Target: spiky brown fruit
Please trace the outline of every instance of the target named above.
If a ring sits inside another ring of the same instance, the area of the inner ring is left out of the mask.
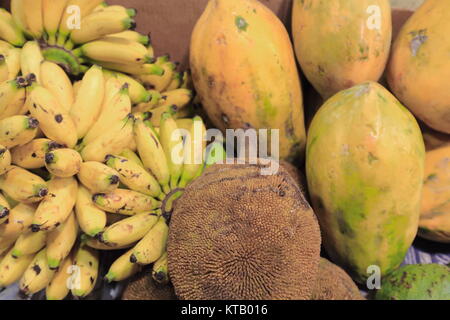
[[[122,300],[177,300],[172,284],[163,285],[159,285],[151,278],[151,273],[147,272],[141,272],[133,277],[129,282],[126,287],[124,291],[122,296]]]
[[[349,275],[341,268],[327,260],[328,259],[321,258],[319,268],[319,272],[314,292],[313,293],[312,300],[364,300],[358,288]]]
[[[168,245],[168,262],[171,277],[177,296],[182,299],[204,300],[215,299],[310,299],[315,283],[318,270],[321,238],[318,223],[310,206],[304,198],[299,188],[286,170],[281,166],[276,174],[268,176],[260,174],[264,165],[214,165],[206,170],[204,174],[187,187],[184,194],[178,201],[172,217]]]

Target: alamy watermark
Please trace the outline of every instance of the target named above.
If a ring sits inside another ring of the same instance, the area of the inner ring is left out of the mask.
[[[212,154],[210,147],[216,148],[215,158],[213,162],[219,164],[257,164],[261,165],[261,175],[273,175],[277,173],[279,169],[279,154],[280,144],[279,129],[227,129],[224,136],[223,132],[218,129],[212,129],[204,130],[201,122],[194,122],[194,129],[192,135],[190,131],[183,129],[178,129],[173,132],[171,138],[172,142],[179,141],[172,149],[171,155],[171,161],[175,164],[201,164],[212,160],[207,158]],[[225,156],[215,144],[209,146],[206,150],[202,149],[204,144],[212,141],[222,143],[225,141]],[[180,141],[181,136],[183,138],[181,143]]]

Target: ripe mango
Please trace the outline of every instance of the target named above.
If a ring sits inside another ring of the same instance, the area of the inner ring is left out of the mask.
[[[449,57],[450,43],[450,1],[434,0],[428,0],[420,7],[406,23],[402,29],[394,45],[388,69],[388,78],[389,86],[397,97],[419,118],[434,129],[449,134],[450,132],[450,92],[448,82],[450,78],[450,61]]]
[[[289,36],[284,26],[274,13],[257,0],[210,0],[205,11],[197,23],[193,32],[191,41],[190,60],[193,81],[201,102],[214,125],[221,130],[229,129],[279,129],[280,155],[281,159],[293,159],[303,155],[306,140],[304,122],[302,92],[293,50]]]
[[[384,70],[388,60],[392,36],[391,8],[388,0],[335,0],[331,1],[315,0],[294,0],[292,15],[292,30],[297,58],[305,75],[319,93],[326,99],[338,92],[366,81],[378,81]]]
[[[324,246],[333,261],[345,269],[357,281],[363,283],[370,275],[367,270],[371,265],[379,266],[382,275],[387,274],[399,266],[404,258],[417,233],[424,173],[425,149],[420,129],[417,122],[410,112],[395,99],[387,90],[377,83],[367,82],[341,92],[329,99],[320,109],[313,120],[308,134],[306,163],[308,184],[313,206],[321,224]]]

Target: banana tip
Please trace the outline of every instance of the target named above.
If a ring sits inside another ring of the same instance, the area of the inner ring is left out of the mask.
[[[10,212],[10,210],[8,208],[4,207],[0,210],[0,219],[2,219],[8,216]]]
[[[38,193],[38,197],[42,198],[48,195],[48,189],[46,188],[41,188]]]
[[[45,163],[48,165],[52,164],[53,162],[54,164],[55,157],[53,153],[50,152],[45,154]]]
[[[36,224],[32,224],[30,227],[31,231],[34,232],[39,232],[40,230],[40,225]]]

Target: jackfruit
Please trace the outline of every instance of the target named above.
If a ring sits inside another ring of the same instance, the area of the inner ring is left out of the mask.
[[[179,299],[208,300],[310,299],[315,284],[319,265],[321,236],[318,223],[314,213],[291,176],[281,165],[273,175],[266,175],[268,167],[262,164],[232,165],[215,165],[206,170],[204,174],[187,187],[183,196],[178,200],[171,219],[168,243],[168,263],[171,279]]]
[[[364,300],[358,288],[349,275],[342,269],[336,265],[324,258],[321,258],[319,266],[319,273],[314,291],[313,293],[312,300]]]

